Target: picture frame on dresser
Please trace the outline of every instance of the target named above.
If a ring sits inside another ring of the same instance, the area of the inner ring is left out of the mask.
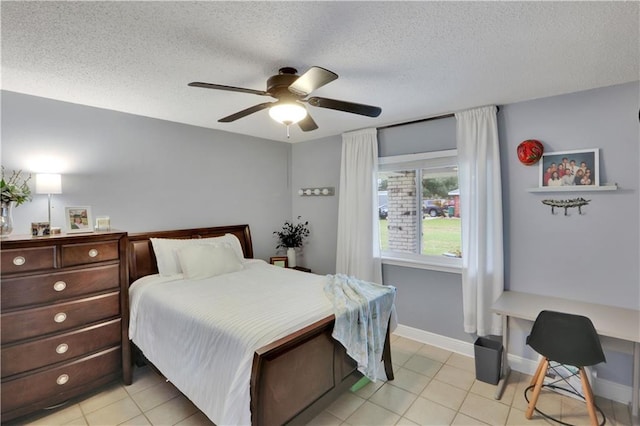
[[[544,153],[539,163],[539,187],[544,188],[552,186],[600,186],[599,161],[599,149],[595,149],[587,149]],[[571,168],[571,178],[563,178],[566,168]],[[552,178],[554,171],[557,175],[557,179]]]
[[[73,206],[71,207],[65,207],[65,221],[67,233],[84,233],[93,232],[93,220],[90,206]]]

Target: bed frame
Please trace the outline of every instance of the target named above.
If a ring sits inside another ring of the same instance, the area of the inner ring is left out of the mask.
[[[335,319],[332,315],[257,350],[254,355],[250,384],[251,406],[251,422],[253,426],[264,425],[305,424],[319,413],[363,376],[357,370],[355,362],[347,355],[343,346],[331,337]],[[254,258],[249,225],[229,226],[130,234],[128,238],[128,250],[129,284],[144,276],[157,273],[156,258],[149,238],[205,238],[221,236],[227,233],[235,234],[240,241],[246,258]],[[387,330],[383,356],[385,371],[389,380],[393,380],[389,335]],[[125,367],[125,384],[131,384],[132,374],[131,365]]]

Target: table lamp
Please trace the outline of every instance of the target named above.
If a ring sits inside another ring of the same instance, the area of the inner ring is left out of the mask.
[[[51,200],[52,194],[62,194],[61,181],[61,174],[45,173],[36,174],[36,194],[48,194],[48,216],[49,226],[51,226]]]

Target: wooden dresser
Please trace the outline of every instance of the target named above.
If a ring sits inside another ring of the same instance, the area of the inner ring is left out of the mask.
[[[128,332],[128,295],[126,283],[126,232],[98,232],[34,238],[27,236],[10,236],[1,240],[1,414],[3,422],[46,408],[55,406],[106,383],[130,375]]]

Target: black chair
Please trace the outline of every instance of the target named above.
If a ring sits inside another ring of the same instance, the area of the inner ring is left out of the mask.
[[[584,367],[593,365],[606,361],[597,332],[590,319],[583,316],[551,311],[541,311],[536,319],[530,334],[527,338],[527,344],[542,356],[536,372],[527,390],[533,388],[533,393],[526,412],[526,418],[531,419],[534,410],[547,417],[551,418],[535,408],[550,362],[573,366],[578,368],[585,400],[592,426],[598,426],[596,411],[593,394]],[[605,421],[602,411],[598,409],[603,417],[603,425]]]

